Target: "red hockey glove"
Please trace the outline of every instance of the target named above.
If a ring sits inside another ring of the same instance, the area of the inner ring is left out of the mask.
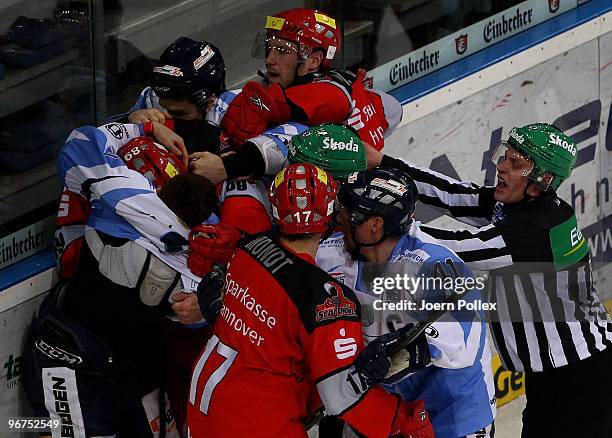
[[[187,261],[187,265],[192,272],[198,276],[202,277],[211,271],[213,263],[228,263],[234,252],[237,241],[243,236],[237,229],[220,224],[212,225],[199,225],[193,228],[189,237],[189,245],[190,253]]]
[[[288,121],[291,116],[291,109],[283,90],[279,84],[274,84],[268,87],[256,82],[248,82],[243,88],[241,93],[231,102],[221,122],[222,129],[231,139],[233,144],[239,146],[247,140],[262,134],[270,125]]]
[[[425,409],[423,400],[419,400],[414,402],[400,402],[396,416],[392,425],[391,436],[401,436],[405,438],[435,438],[433,428],[430,422],[429,415]]]

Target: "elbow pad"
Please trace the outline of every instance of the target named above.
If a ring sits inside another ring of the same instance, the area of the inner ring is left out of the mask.
[[[268,136],[262,135],[257,137],[249,139],[249,142],[257,146],[263,158],[265,165],[264,174],[269,175],[275,175],[287,165],[287,160],[286,151],[284,154],[275,140]]]
[[[155,306],[161,303],[163,298],[167,296],[179,286],[180,274],[144,248],[132,241],[128,241],[118,246],[107,244],[103,241],[96,230],[88,230],[84,236],[92,253],[99,263],[99,270],[103,275],[114,283],[129,288],[138,289],[141,300],[146,306]]]

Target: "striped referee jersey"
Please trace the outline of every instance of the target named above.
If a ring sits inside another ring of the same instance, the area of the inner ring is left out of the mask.
[[[488,301],[497,305],[489,312],[488,317],[495,344],[506,369],[514,371],[538,372],[560,367],[586,358],[612,345],[612,322],[597,294],[593,283],[588,245],[579,228],[573,209],[553,192],[512,204],[504,204],[494,200],[495,187],[457,181],[439,173],[384,155],[380,165],[403,170],[413,178],[417,186],[421,202],[444,209],[448,214],[476,229],[445,230],[421,225],[422,231],[438,239],[441,243],[454,251],[474,270],[488,271]]]

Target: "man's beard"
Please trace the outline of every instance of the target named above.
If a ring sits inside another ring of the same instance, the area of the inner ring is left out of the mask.
[[[365,258],[360,252],[362,246],[358,244],[350,237],[347,238],[347,234],[345,232],[344,237],[344,247],[346,251],[350,254],[353,261],[365,261]]]

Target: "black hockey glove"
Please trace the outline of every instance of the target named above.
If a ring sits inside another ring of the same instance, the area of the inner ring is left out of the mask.
[[[208,324],[213,325],[222,307],[225,271],[216,265],[214,269],[203,277],[197,288],[198,303],[202,314]]]
[[[406,333],[412,328],[414,324],[408,324],[401,329],[381,336],[370,342],[358,356],[354,365],[358,372],[365,377],[372,383],[381,383],[392,384],[397,382],[407,375],[428,365],[431,361],[430,353],[425,334],[421,333],[413,342],[396,354],[392,354],[395,345],[402,340]]]

